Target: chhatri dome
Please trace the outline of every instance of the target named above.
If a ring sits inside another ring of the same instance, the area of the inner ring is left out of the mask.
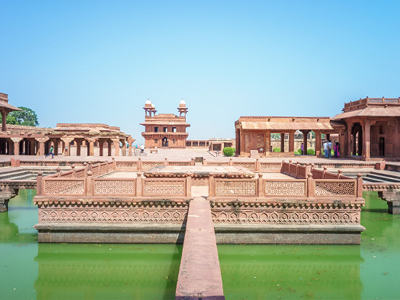
[[[179,107],[186,107],[186,102],[182,99],[179,104]]]

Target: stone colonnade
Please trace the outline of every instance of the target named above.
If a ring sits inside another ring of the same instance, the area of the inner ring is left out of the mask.
[[[0,155],[47,155],[50,151],[51,146],[54,146],[54,155],[59,155],[72,156],[71,146],[76,148],[75,155],[78,156],[82,156],[82,146],[86,146],[86,156],[95,156],[95,148],[98,148],[97,156],[117,156],[121,155],[123,156],[132,155],[132,144],[135,140],[131,138],[105,137],[98,138],[76,137],[0,137]],[[107,145],[106,150],[103,148]],[[119,144],[122,143],[122,148]],[[127,142],[129,145],[127,148]]]

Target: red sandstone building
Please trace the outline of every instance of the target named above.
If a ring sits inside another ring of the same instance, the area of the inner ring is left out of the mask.
[[[338,137],[332,142],[340,142],[341,157],[348,157],[366,160],[400,160],[400,98],[367,98],[352,102],[346,103],[342,113],[332,118],[322,117],[241,117],[235,122],[236,142],[236,153],[240,156],[249,156],[253,151],[265,156],[293,155],[295,132],[302,132],[305,151],[307,151],[307,136],[310,131],[315,132],[315,152],[317,156],[321,156],[322,140],[321,134],[325,135],[328,140],[333,133]],[[271,145],[271,133],[279,133],[281,137],[281,152],[272,152]],[[289,147],[285,149],[284,142],[286,133],[289,135]]]
[[[8,104],[8,95],[0,92],[0,109],[3,119],[2,130],[0,133],[0,154],[5,155],[43,155],[48,154],[51,146],[54,146],[54,155],[62,154],[68,156],[74,155],[79,156],[91,156],[132,155],[132,147],[127,148],[127,144],[131,146],[135,139],[121,131],[119,127],[111,126],[104,124],[63,123],[58,123],[55,128],[46,128],[6,124],[5,120],[8,113],[20,109]]]
[[[145,122],[141,123],[141,125],[145,126],[145,132],[141,132],[145,140],[145,148],[185,148],[188,135],[185,129],[191,125],[186,122],[186,115],[188,110],[185,101],[182,99],[179,104],[178,110],[179,116],[172,114],[156,114],[156,110],[154,104],[149,100],[147,100],[144,107],[145,113]]]

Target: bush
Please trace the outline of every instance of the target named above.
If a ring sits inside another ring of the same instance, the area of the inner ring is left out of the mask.
[[[275,148],[273,148],[273,152],[281,152],[281,149],[277,147]]]
[[[298,151],[294,151],[294,155],[300,155],[302,154]],[[301,151],[301,150],[300,149],[300,151]]]
[[[233,156],[235,152],[235,149],[230,147],[225,147],[223,150],[224,155],[227,156]]]
[[[311,149],[307,149],[307,155],[315,155],[315,150]]]
[[[300,147],[297,151],[299,154],[300,156],[302,153],[302,151]],[[296,151],[295,150],[295,152],[296,152]]]

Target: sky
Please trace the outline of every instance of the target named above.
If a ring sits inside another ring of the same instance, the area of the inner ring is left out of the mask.
[[[181,99],[185,100],[189,110],[187,116],[189,139],[234,138],[234,122],[241,116],[315,116],[332,117],[341,112],[344,103],[366,97],[400,97],[400,1],[350,1],[346,0],[324,1],[293,0],[271,1],[206,1],[132,1],[71,0],[43,1],[0,0],[0,92],[9,94],[9,104],[31,108],[37,113],[40,127],[55,127],[57,123],[101,123],[119,127],[139,142],[143,141],[141,134],[144,128],[140,123],[144,121],[144,102],[151,99],[159,113],[178,113],[177,108]]]

